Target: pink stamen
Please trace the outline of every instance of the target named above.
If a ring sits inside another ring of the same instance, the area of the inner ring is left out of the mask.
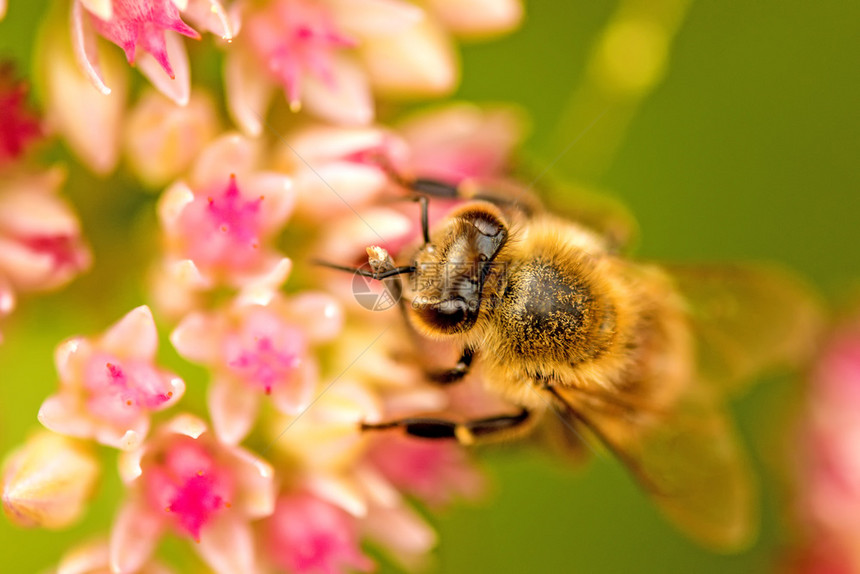
[[[231,175],[227,188],[219,199],[209,198],[207,208],[213,227],[219,233],[231,235],[234,240],[240,243],[248,243],[253,247],[258,247],[258,238],[257,231],[260,207],[263,197],[248,202],[243,199],[239,190],[235,175]]]
[[[199,472],[187,479],[178,489],[166,510],[174,514],[178,525],[199,542],[201,528],[208,522],[216,511],[226,506],[225,502],[216,491],[216,479],[213,473]]]
[[[300,362],[299,357],[294,353],[278,349],[269,337],[261,337],[256,339],[254,348],[242,351],[236,359],[227,363],[231,367],[240,372],[243,379],[251,384],[262,387],[266,394],[270,394],[274,385],[288,381]]]

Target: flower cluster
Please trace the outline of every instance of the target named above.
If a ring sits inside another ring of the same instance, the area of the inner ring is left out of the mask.
[[[58,196],[66,176],[62,167],[39,168],[30,145],[45,134],[56,134],[87,169],[109,179],[119,166],[145,189],[159,192],[157,201],[141,202],[155,254],[147,264],[146,301],[97,334],[70,338],[55,348],[56,389],[40,406],[37,419],[45,427],[8,456],[2,472],[2,507],[11,521],[23,526],[62,528],[79,521],[108,462],[115,458],[125,494],[101,537],[83,541],[60,559],[59,572],[163,573],[172,571],[155,557],[161,536],[184,538],[214,572],[367,572],[376,568],[364,545],[373,544],[405,568],[423,564],[437,537],[411,500],[436,507],[481,494],[484,480],[465,451],[453,443],[426,442],[392,433],[363,433],[360,424],[443,409],[458,402],[455,394],[427,383],[418,361],[408,359],[396,313],[378,314],[373,322],[349,290],[349,280],[304,266],[310,254],[359,263],[369,242],[395,253],[417,238],[421,228],[413,206],[404,201],[397,174],[443,177],[448,180],[501,177],[522,131],[516,112],[454,104],[385,126],[376,103],[451,93],[458,79],[454,37],[487,37],[514,29],[522,17],[518,0],[413,3],[402,0],[71,0],[44,17],[37,55],[46,122],[28,108],[26,87],[2,67],[0,81],[0,316],[11,311],[18,293],[58,288],[92,265],[99,273],[99,251],[92,257],[70,205]],[[218,97],[192,80],[193,65],[203,56],[223,60],[225,114],[220,113]],[[138,69],[153,85],[134,95],[127,63]],[[188,47],[206,31],[216,36],[217,51]],[[205,388],[205,404],[194,404],[191,390]],[[430,214],[436,220],[450,205],[439,201]],[[276,90],[284,92],[284,105],[272,103]]]

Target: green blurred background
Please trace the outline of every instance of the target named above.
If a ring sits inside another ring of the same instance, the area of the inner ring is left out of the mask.
[[[669,48],[665,76],[638,102],[593,98],[579,106],[590,53],[619,6],[616,2],[528,2],[523,29],[498,41],[466,45],[462,51],[463,81],[456,98],[486,102],[517,102],[532,116],[526,155],[534,166],[553,166],[550,177],[585,183],[609,191],[628,205],[642,226],[638,255],[653,259],[693,261],[776,260],[805,274],[837,309],[860,295],[860,201],[857,182],[860,169],[860,2],[846,1],[710,1],[690,3]],[[724,557],[700,550],[666,524],[618,463],[601,459],[574,473],[547,458],[512,447],[486,452],[485,462],[494,478],[495,492],[483,505],[457,508],[434,520],[441,538],[435,566],[440,572],[767,572],[779,567],[794,538],[783,468],[792,453],[793,414],[803,390],[797,378],[766,379],[732,407],[762,480],[764,518],[759,542],[742,554]],[[137,191],[131,177],[120,174],[103,183],[73,166],[67,193],[78,206],[100,267],[62,293],[26,300],[3,329],[8,341],[0,348],[0,452],[4,453],[35,427],[39,403],[56,385],[51,355],[56,342],[70,334],[96,332],[143,300],[135,257],[145,257],[148,247],[131,238],[142,212],[149,212],[155,198]],[[112,471],[106,473],[95,505],[82,524],[64,532],[23,531],[0,519],[0,571],[34,573],[54,563],[65,546],[107,526],[120,490]],[[11,0],[6,20],[0,23],[0,56],[14,58],[23,71],[29,70],[35,26],[47,2]],[[631,4],[644,13],[686,5],[678,2],[643,2]],[[217,81],[217,65],[195,66],[195,75]],[[201,372],[185,365],[179,374],[200,378]],[[173,364],[181,364],[164,345],[160,353]],[[192,392],[188,401],[203,400]]]

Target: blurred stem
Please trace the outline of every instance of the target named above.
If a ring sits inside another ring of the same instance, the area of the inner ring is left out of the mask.
[[[552,149],[563,150],[588,126],[600,119],[588,132],[587,145],[577,146],[577,151],[564,158],[565,172],[582,181],[597,181],[610,165],[631,121],[642,103],[660,83],[666,74],[672,43],[691,4],[691,0],[622,0],[593,45],[587,61],[586,72],[580,86],[575,89],[561,116],[556,133],[551,141]]]

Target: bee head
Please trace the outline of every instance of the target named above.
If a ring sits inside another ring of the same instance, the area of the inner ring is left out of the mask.
[[[429,243],[418,250],[413,259],[414,270],[411,283],[412,315],[419,325],[430,333],[445,334],[462,333],[472,328],[478,319],[484,284],[493,267],[497,255],[507,239],[508,231],[501,214],[495,206],[482,202],[475,202],[462,207],[449,216],[441,228],[433,234]]]

